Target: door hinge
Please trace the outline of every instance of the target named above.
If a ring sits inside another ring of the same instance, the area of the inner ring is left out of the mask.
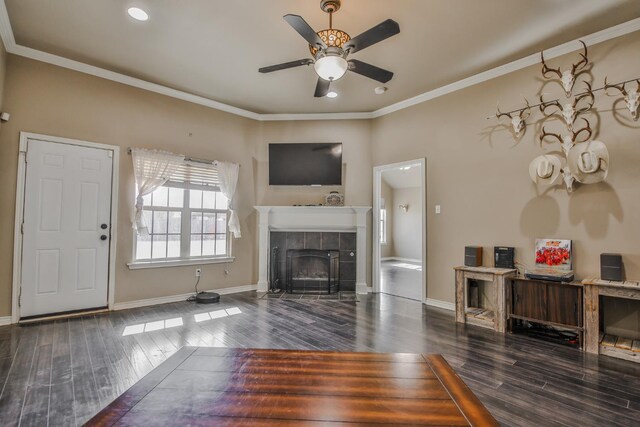
[[[22,289],[20,286],[20,289],[18,299],[18,306],[21,307],[21,299]]]
[[[24,235],[24,222],[22,223],[21,224],[20,230],[22,235]]]

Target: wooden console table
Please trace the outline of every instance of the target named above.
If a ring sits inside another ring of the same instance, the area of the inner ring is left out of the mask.
[[[513,278],[508,286],[506,299],[508,308],[507,317],[509,330],[513,331],[513,325],[515,321],[525,321],[571,331],[577,334],[580,346],[583,347],[583,285],[579,282],[559,282],[521,278]]]
[[[600,296],[606,296],[619,298],[640,300],[640,282],[614,282],[593,278],[583,280],[584,291],[585,343],[585,351],[595,354],[603,354],[640,363],[640,340],[634,340],[606,335],[600,336]]]
[[[456,311],[456,322],[472,324],[492,329],[503,334],[506,330],[505,282],[508,278],[515,277],[516,269],[507,269],[487,267],[472,267],[462,266],[460,267],[455,267],[455,277],[456,295],[455,299]],[[469,280],[475,280],[490,283],[494,286],[494,298],[492,310],[468,307],[468,290]]]

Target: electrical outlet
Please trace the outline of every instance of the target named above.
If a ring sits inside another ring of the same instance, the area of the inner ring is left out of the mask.
[[[202,272],[200,268],[198,268],[195,273],[196,277],[200,277]]]
[[[440,205],[436,205],[435,208],[435,212],[436,214],[440,214],[441,212],[441,207]]]

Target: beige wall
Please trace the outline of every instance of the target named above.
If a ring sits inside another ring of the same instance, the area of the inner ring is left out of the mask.
[[[600,130],[597,137],[606,143],[610,152],[611,169],[606,182],[577,188],[571,197],[563,188],[537,189],[528,176],[528,163],[543,152],[535,137],[539,124],[531,123],[521,141],[515,142],[507,128],[484,118],[493,113],[497,102],[505,109],[519,105],[525,93],[533,102],[542,85],[539,65],[528,68],[374,120],[373,125],[373,165],[380,165],[423,157],[427,158],[427,237],[428,271],[427,296],[439,300],[454,302],[453,267],[463,263],[464,245],[482,245],[487,252],[495,245],[508,245],[517,247],[517,259],[530,267],[533,263],[533,247],[535,238],[552,237],[574,239],[576,277],[599,276],[599,255],[602,251],[623,253],[628,278],[640,280],[640,122],[631,122],[624,110],[614,116],[611,109],[615,99],[598,94],[597,112],[590,116],[592,124]],[[606,74],[612,80],[619,81],[637,77],[640,73],[640,32],[589,48],[590,58],[595,62],[590,74],[595,78],[594,87],[600,87]],[[567,68],[576,55],[569,55],[550,62]],[[559,86],[548,83],[542,90],[560,95]],[[434,215],[435,204],[442,205],[442,214]],[[548,123],[549,129],[562,130],[561,125]],[[545,144],[546,150],[557,149],[557,145]],[[485,257],[485,264],[491,263],[491,257]]]
[[[345,192],[347,204],[371,205],[371,178],[370,121],[334,121],[329,126],[322,122],[289,122],[261,123],[204,107],[46,64],[11,55],[8,62],[5,105],[12,114],[12,120],[0,129],[0,175],[3,179],[5,191],[0,192],[0,293],[0,316],[10,315],[14,209],[19,133],[24,131],[117,145],[121,147],[120,186],[116,280],[116,303],[186,293],[193,289],[195,267],[158,268],[132,271],[126,265],[132,257],[132,233],[129,220],[135,190],[130,157],[126,153],[126,148],[131,146],[157,148],[185,154],[193,157],[234,161],[241,164],[236,204],[243,229],[243,238],[234,241],[232,250],[237,260],[229,266],[230,275],[225,275],[223,265],[204,265],[201,288],[212,289],[252,284],[257,282],[256,237],[256,218],[253,208],[255,204],[278,205],[321,203],[324,195],[333,188],[268,187],[267,142],[311,142],[336,141],[344,143],[345,182],[338,190]]]
[[[372,196],[371,122],[366,120],[337,120],[333,121],[306,121],[262,122],[258,124],[254,154],[256,205],[320,204],[324,202],[324,197],[329,191],[336,190],[344,193],[346,205],[359,206],[372,206]],[[293,142],[341,142],[343,146],[343,187],[312,187],[268,186],[268,144],[272,142],[288,143]],[[367,282],[371,287],[371,236],[367,237]],[[368,213],[368,226],[371,227],[371,213]]]
[[[393,198],[389,210],[393,211],[394,218],[393,225],[393,256],[395,257],[416,260],[422,260],[422,239],[418,238],[422,231],[422,225],[421,188],[395,188],[393,191]],[[402,204],[407,204],[408,208],[407,212],[402,211],[399,207]]]
[[[129,146],[154,147],[198,157],[230,160],[242,164],[237,204],[244,236],[234,244],[235,261],[226,277],[222,265],[208,265],[203,270],[203,286],[210,289],[255,283],[257,266],[254,204],[277,205],[319,203],[329,189],[269,187],[267,177],[267,143],[272,142],[305,142],[334,141],[344,143],[345,184],[337,189],[344,191],[347,205],[371,205],[372,166],[427,157],[428,298],[453,302],[453,266],[462,263],[463,246],[477,243],[489,250],[495,245],[516,245],[519,262],[533,264],[533,240],[538,237],[557,237],[574,239],[577,277],[597,276],[600,252],[622,252],[629,279],[640,279],[640,147],[637,143],[640,124],[628,121],[623,111],[614,119],[611,99],[600,95],[592,122],[600,128],[599,138],[608,143],[612,167],[606,183],[581,187],[570,197],[564,189],[539,190],[531,183],[527,171],[528,163],[542,151],[535,139],[537,124],[531,124],[522,140],[516,143],[507,129],[484,117],[492,113],[498,100],[505,109],[519,104],[524,93],[533,101],[541,86],[537,65],[371,121],[285,122],[257,122],[61,68],[10,55],[8,56],[3,108],[12,113],[11,122],[0,126],[0,174],[4,183],[0,198],[0,316],[10,315],[11,272],[17,153],[20,130],[123,146],[121,157],[116,301],[121,302],[189,292],[193,284],[193,267],[129,271],[125,264],[130,260],[132,239],[129,216],[134,191],[130,160],[124,149]],[[601,85],[605,74],[613,81],[637,77],[640,66],[640,32],[590,48],[596,87]],[[553,61],[566,67],[574,58],[574,54]],[[558,87],[549,83],[543,91],[559,93]],[[442,204],[442,215],[433,214],[435,204]]]
[[[230,267],[230,275],[224,276],[224,265],[204,265],[201,284],[202,288],[217,288],[254,283],[254,264],[255,228],[251,215],[254,198],[252,160],[253,135],[250,130],[254,123],[250,120],[61,68],[10,55],[8,65],[5,105],[12,114],[11,121],[4,126],[0,139],[1,174],[4,191],[0,192],[0,228],[0,316],[10,314],[11,272],[16,175],[19,132],[25,131],[121,146],[120,173],[115,299],[120,302],[185,293],[194,288],[194,267],[165,268],[131,271],[125,264],[131,260],[133,235],[130,223],[130,215],[134,198],[134,185],[130,155],[125,151],[127,147],[153,147],[201,158],[220,159],[238,162],[242,165],[238,185],[237,205],[244,236],[234,242],[234,253],[238,258]]]
[[[292,121],[258,122],[257,127],[256,142],[254,154],[256,201],[258,205],[320,204],[324,202],[324,196],[331,191],[340,191],[345,195],[345,205],[371,206],[372,192],[372,169],[370,144],[371,140],[371,122],[366,120],[338,120],[334,121]],[[287,186],[268,186],[268,143],[291,143],[293,142],[341,142],[343,146],[343,186],[311,187]]]
[[[6,78],[7,54],[3,44],[0,42],[0,110],[3,106],[5,80]]]

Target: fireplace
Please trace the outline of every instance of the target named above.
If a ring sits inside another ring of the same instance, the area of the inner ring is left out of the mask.
[[[340,255],[338,250],[304,249],[291,249],[287,251],[285,287],[288,293],[332,294],[340,290],[339,270],[340,266]]]
[[[295,249],[312,249],[338,252],[337,269],[331,269],[338,275],[339,291],[367,293],[366,272],[367,213],[371,207],[361,206],[257,206],[259,231],[258,236],[258,290],[262,292],[278,289],[286,289],[286,262],[288,250]]]
[[[337,276],[336,280],[339,284],[340,291],[351,292],[356,291],[356,233],[348,232],[299,232],[271,231],[270,236],[270,244],[271,252],[269,270],[269,289],[289,291],[288,277],[296,277],[296,273],[289,275],[288,259],[290,254],[295,254],[295,262],[290,266],[298,268],[299,263],[307,272],[305,277],[313,277],[316,283],[312,286],[309,280],[304,283],[306,290],[297,289],[292,292],[309,292],[319,284],[322,290],[317,290],[318,293],[327,293],[326,284],[320,285],[320,279],[325,279],[329,276],[327,272],[320,272],[326,262],[322,261],[316,256],[314,261],[298,260],[298,253],[320,254],[324,257],[329,257],[332,264],[331,269]],[[328,254],[335,255],[333,259]]]

